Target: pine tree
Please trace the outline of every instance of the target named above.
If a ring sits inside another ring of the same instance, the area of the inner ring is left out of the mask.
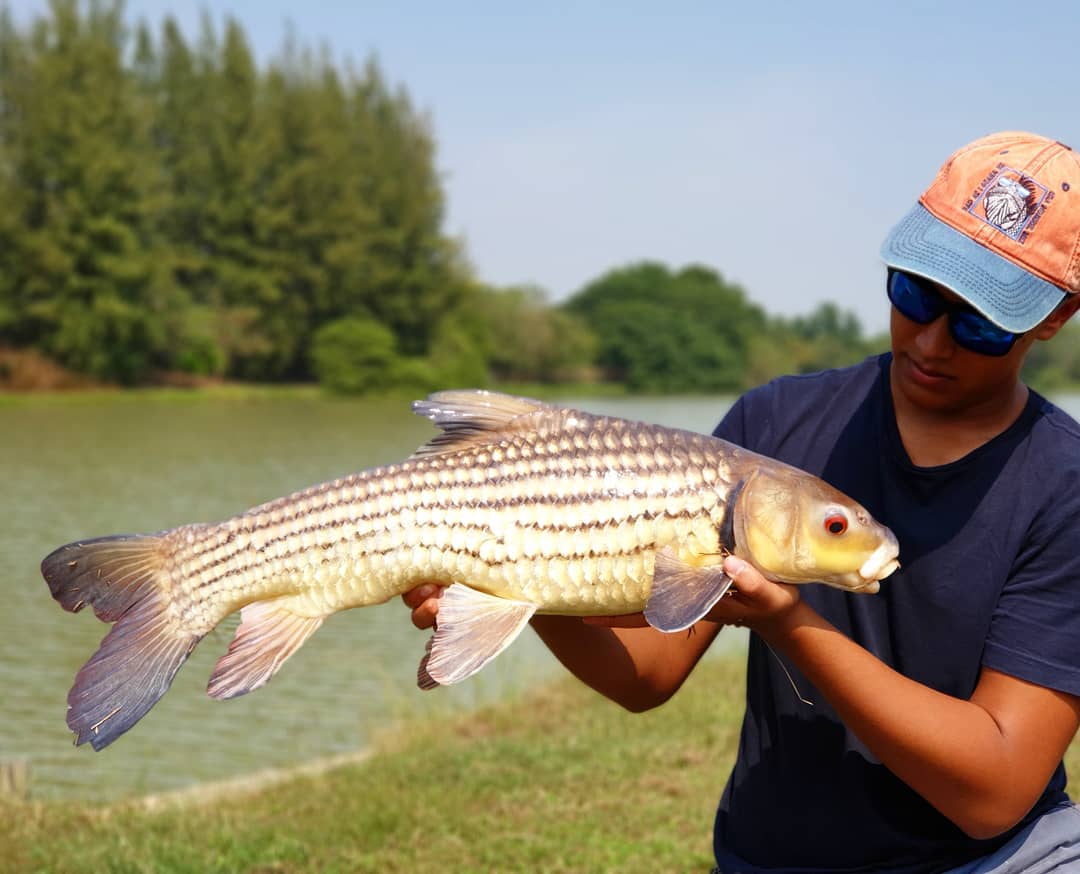
[[[17,291],[21,280],[18,255],[20,244],[19,236],[22,220],[22,199],[16,183],[18,118],[15,101],[16,83],[24,75],[22,67],[22,43],[13,22],[7,3],[0,5],[0,342],[17,343],[28,340],[22,336],[24,317]]]
[[[119,3],[92,3],[84,18],[75,0],[52,0],[49,18],[37,21],[31,34],[25,78],[13,84],[11,102],[20,119],[15,180],[23,201],[25,228],[18,251],[26,266],[19,287],[26,329],[46,350],[68,366],[105,378],[135,383],[160,361],[163,346],[160,289],[152,225],[154,177],[133,80],[121,63],[126,40]]]
[[[159,219],[163,237],[170,243],[165,261],[172,289],[182,308],[182,318],[171,338],[171,366],[186,372],[217,376],[226,373],[233,346],[222,296],[212,268],[213,253],[204,236],[207,205],[214,188],[209,140],[212,122],[208,97],[214,81],[217,49],[209,20],[204,20],[203,55],[197,57],[188,46],[175,19],[168,15],[162,22],[158,65],[157,111],[152,139],[169,198]]]
[[[376,62],[371,59],[351,93],[351,106],[361,198],[376,217],[359,272],[351,278],[354,295],[377,319],[393,329],[405,354],[425,354],[441,318],[460,301],[462,287],[454,244],[442,234],[444,203],[434,159],[435,145],[429,121],[414,110],[404,89],[392,94]]]
[[[266,73],[258,72],[241,25],[228,19],[220,39],[207,13],[196,43],[189,45],[172,17],[164,20],[157,41],[147,24],[125,29],[120,0],[53,0],[46,14],[20,33],[5,6],[0,6],[0,341],[39,347],[70,367],[108,379],[137,383],[159,367],[253,379],[309,378],[312,343],[318,329],[341,320],[370,320],[387,328],[395,339],[387,379],[426,379],[434,359],[444,371],[464,349],[453,317],[467,280],[454,244],[442,233],[443,202],[429,121],[414,110],[404,89],[391,90],[374,60],[360,73],[339,71],[326,51],[317,57],[290,44]]]

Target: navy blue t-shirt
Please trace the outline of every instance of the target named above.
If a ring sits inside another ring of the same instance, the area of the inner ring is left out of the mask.
[[[1034,391],[1018,421],[991,441],[953,463],[927,469],[914,466],[903,447],[894,418],[888,376],[891,355],[884,355],[850,368],[777,380],[743,395],[716,429],[715,435],[812,472],[858,500],[899,537],[901,570],[883,582],[878,595],[852,594],[818,584],[801,588],[802,597],[840,630],[907,677],[962,700],[971,697],[983,665],[1044,686],[1080,696],[1080,425]],[[989,841],[972,840],[876,760],[805,677],[788,665],[799,691],[813,706],[800,702],[776,657],[752,634],[749,650],[746,709],[736,764],[720,802],[715,829],[716,860],[724,872],[941,872],[992,851],[1023,826]],[[1024,823],[1065,798],[1065,770],[1060,766]]]

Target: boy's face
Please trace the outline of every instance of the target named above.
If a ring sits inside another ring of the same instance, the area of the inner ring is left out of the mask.
[[[1080,296],[1073,295],[1039,325],[1019,338],[1008,354],[998,357],[982,355],[960,347],[950,335],[947,316],[943,315],[929,324],[920,324],[908,319],[892,306],[890,327],[893,353],[892,379],[895,390],[902,392],[908,403],[929,412],[962,414],[966,411],[1006,402],[1012,399],[1027,352],[1036,341],[1049,339],[1056,334],[1080,304]],[[936,289],[950,301],[960,301],[959,296],[937,284]]]

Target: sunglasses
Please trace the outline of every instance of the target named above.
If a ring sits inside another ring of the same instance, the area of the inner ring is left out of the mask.
[[[890,302],[906,318],[919,324],[929,324],[944,314],[948,315],[949,330],[951,336],[958,346],[981,355],[999,357],[1008,354],[1015,343],[1023,334],[1008,331],[995,324],[966,303],[949,301],[928,281],[918,276],[897,270],[890,269],[888,273],[887,292]]]

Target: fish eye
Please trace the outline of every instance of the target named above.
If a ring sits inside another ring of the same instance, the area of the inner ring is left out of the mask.
[[[831,513],[824,519],[824,528],[829,534],[836,535],[841,535],[846,532],[848,525],[848,520],[842,513]]]

